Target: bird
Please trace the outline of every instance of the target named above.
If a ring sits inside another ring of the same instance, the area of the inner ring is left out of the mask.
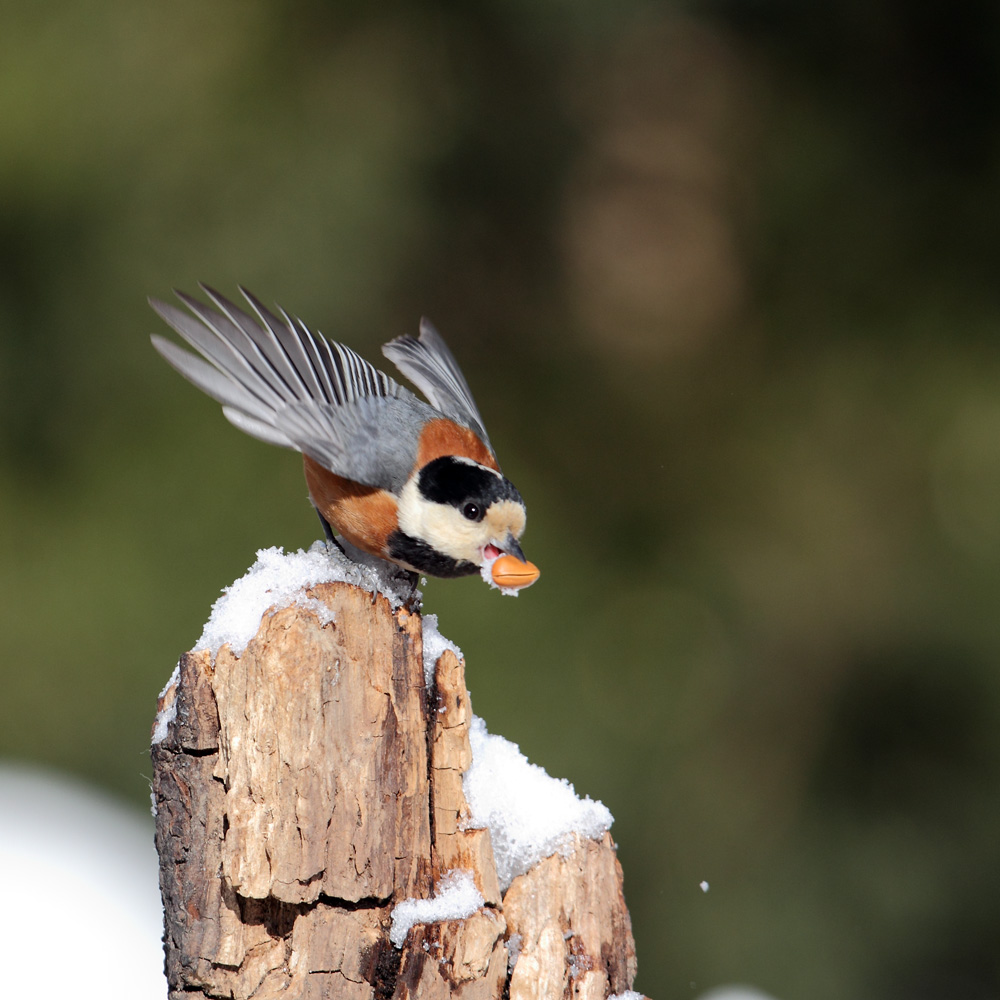
[[[188,311],[151,297],[150,306],[201,358],[159,334],[150,335],[154,348],[180,374],[220,404],[229,423],[260,441],[301,452],[309,496],[328,540],[353,557],[359,552],[390,562],[410,575],[414,590],[419,574],[452,579],[477,573],[504,592],[515,593],[539,579],[539,569],[526,559],[519,543],[526,524],[526,506],[519,491],[502,472],[465,377],[443,338],[426,318],[420,321],[418,337],[402,335],[382,346],[383,355],[424,394],[425,401],[362,358],[348,346],[313,332],[279,307],[276,315],[240,285],[249,313],[204,284],[199,285],[212,306],[179,290],[174,293]]]

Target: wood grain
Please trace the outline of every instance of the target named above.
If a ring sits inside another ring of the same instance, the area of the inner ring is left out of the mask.
[[[461,777],[472,761],[468,730],[472,716],[462,660],[447,650],[436,663],[433,690],[425,690],[420,617],[347,584],[323,584],[308,592],[329,607],[333,620],[323,625],[315,613],[299,606],[270,610],[240,657],[224,646],[214,660],[205,651],[186,654],[160,705],[177,707],[164,739],[153,745],[156,836],[165,913],[166,971],[172,1000],[303,998],[370,1000],[459,997],[472,1000],[572,997],[599,998],[630,988],[635,972],[634,944],[613,842],[576,839],[568,853],[544,860],[500,893],[488,830],[465,829],[469,814]],[[466,919],[414,925],[399,950],[388,940],[393,906],[409,897],[428,898],[441,876],[458,867],[471,871],[486,904]]]

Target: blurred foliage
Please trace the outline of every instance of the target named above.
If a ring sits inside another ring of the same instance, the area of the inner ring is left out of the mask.
[[[218,590],[243,572],[259,546],[305,546],[318,534],[295,457],[242,437],[152,353],[145,334],[158,327],[143,298],[205,280],[230,294],[239,282],[375,359],[379,344],[431,315],[463,362],[507,471],[530,502],[526,551],[544,570],[539,585],[512,602],[470,581],[429,583],[425,602],[465,651],[476,710],[536,761],[612,807],[639,952],[639,989],[666,1000],[728,981],[750,982],[785,1000],[984,998],[999,994],[1000,634],[1000,254],[1000,10],[983,0],[950,7],[893,0],[806,5],[780,0],[655,3],[394,2],[376,7],[311,0],[154,4],[8,1],[0,18],[0,588],[4,611],[0,752],[68,768],[142,802],[154,696],[198,631]]]

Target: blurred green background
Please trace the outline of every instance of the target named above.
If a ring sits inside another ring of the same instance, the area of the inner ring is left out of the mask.
[[[513,602],[471,580],[429,583],[425,603],[465,652],[476,711],[539,764],[612,808],[639,953],[638,988],[661,1000],[687,998],[724,981],[747,981],[785,1000],[1000,997],[1000,621],[1000,8],[990,2],[727,0],[670,4],[633,0],[340,3],[264,0],[157,3],[7,0],[0,22],[0,584],[3,630],[0,754],[67,768],[144,806],[154,698],[219,594],[267,545],[306,546],[319,534],[296,456],[243,437],[151,351],[147,333],[164,329],[144,301],[204,280],[231,295],[239,282],[376,360],[380,343],[432,317],[463,364],[507,473],[530,503],[525,552],[543,568],[541,582]]]

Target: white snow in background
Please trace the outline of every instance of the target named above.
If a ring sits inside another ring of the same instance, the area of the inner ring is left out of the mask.
[[[612,825],[613,817],[603,804],[588,797],[581,799],[567,780],[551,778],[540,766],[530,763],[515,744],[499,736],[489,734],[482,719],[473,717],[470,735],[473,762],[463,778],[463,789],[472,813],[468,828],[489,828],[501,889],[505,890],[516,876],[524,873],[540,860],[557,852],[568,850],[571,835],[575,832],[592,839],[600,838]]]
[[[1,996],[37,1000],[102,1000],[117,996],[138,1000],[164,1000],[167,994],[161,939],[163,928],[158,883],[158,865],[150,819],[92,787],[54,772],[11,762],[0,762],[0,870],[3,880],[0,932],[4,955]]]
[[[446,649],[451,649],[460,660],[464,657],[460,648],[441,634],[438,627],[438,616],[434,614],[423,614],[422,619],[422,643],[425,684],[429,688],[433,685],[435,667],[438,660]]]
[[[169,726],[176,718],[177,712],[176,695],[171,701],[169,705],[158,711],[151,739],[152,744],[158,744],[166,737]],[[159,694],[159,699],[163,699],[170,687],[177,684],[179,677],[180,664],[178,663],[166,684]]]
[[[750,986],[734,984],[716,987],[701,995],[699,1000],[774,1000],[773,996]]]
[[[446,873],[436,885],[434,897],[429,899],[407,898],[395,906],[391,915],[390,941],[397,948],[401,948],[411,927],[420,923],[431,923],[469,917],[484,905],[484,898],[475,885],[471,872],[464,870],[454,870]]]
[[[343,582],[355,584],[373,593],[378,592],[385,595],[394,609],[403,604],[403,598],[393,588],[391,580],[375,565],[363,565],[350,560],[334,547],[318,540],[306,551],[301,550],[286,554],[280,546],[258,550],[256,561],[245,574],[224,590],[213,606],[210,618],[194,648],[210,650],[214,658],[221,646],[228,643],[232,652],[239,657],[258,630],[264,613],[271,607],[282,608],[296,603],[315,612],[324,624],[332,620],[329,610],[321,601],[306,596],[305,589],[327,582]]]
[[[491,588],[499,590],[504,595],[517,597],[519,593],[519,588],[503,587],[496,583],[492,576],[492,571],[493,565],[500,556],[500,555],[490,558],[485,558],[481,566],[481,574],[482,578]]]

